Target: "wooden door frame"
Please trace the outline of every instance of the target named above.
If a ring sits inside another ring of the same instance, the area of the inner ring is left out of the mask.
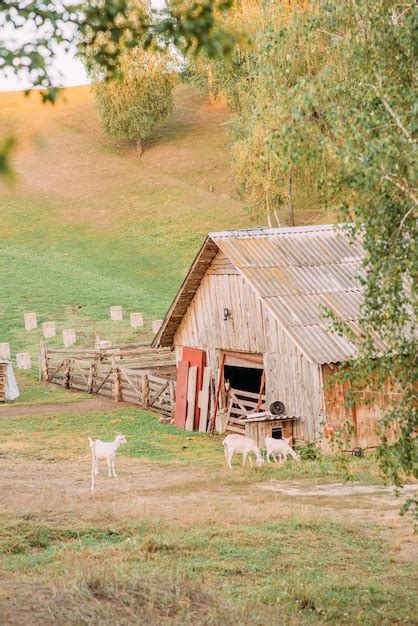
[[[218,349],[218,369],[223,361],[221,381],[221,406],[225,407],[226,405],[224,370],[225,365],[228,365],[227,361],[228,357],[235,359],[242,362],[242,365],[237,365],[234,367],[251,367],[265,371],[264,362],[264,353],[253,353]]]

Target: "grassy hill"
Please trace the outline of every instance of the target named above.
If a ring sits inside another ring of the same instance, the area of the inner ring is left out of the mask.
[[[20,141],[14,158],[19,180],[11,189],[0,182],[0,341],[10,341],[13,352],[30,349],[35,356],[42,336],[40,328],[29,333],[24,330],[23,312],[35,310],[39,321],[56,320],[58,333],[50,345],[61,346],[61,329],[76,327],[79,343],[92,344],[97,331],[102,338],[125,341],[142,340],[149,333],[150,321],[163,315],[206,231],[249,226],[249,220],[237,196],[228,163],[226,123],[229,115],[222,107],[211,107],[190,87],[180,85],[175,94],[175,112],[149,143],[143,157],[139,158],[133,146],[108,140],[103,136],[89,87],[67,89],[57,106],[42,105],[38,93],[26,98],[20,93],[0,94],[0,133],[14,132]],[[143,311],[147,330],[137,332],[129,328],[129,311]],[[108,306],[121,303],[127,311],[123,322],[109,322]]]

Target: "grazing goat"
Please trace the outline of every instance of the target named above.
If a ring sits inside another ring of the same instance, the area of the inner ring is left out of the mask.
[[[252,453],[255,454],[256,458],[257,466],[260,466],[265,462],[258,447],[253,439],[239,434],[229,434],[223,441],[223,443],[227,468],[233,470],[231,462],[233,456],[235,452],[239,453],[243,455],[243,466],[245,466],[247,456]],[[249,460],[251,468],[252,466],[252,459],[250,455]]]
[[[285,461],[287,460],[287,456],[290,455],[294,459],[298,461],[300,460],[300,456],[291,448],[290,443],[292,437],[280,439],[277,439],[267,436],[265,438],[265,444],[267,456],[267,461],[270,462],[271,455],[277,462],[277,456]]]
[[[98,439],[88,437],[89,444],[92,451],[92,474],[99,475],[97,459],[106,459],[108,467],[108,477],[116,477],[115,466],[115,459],[116,453],[119,447],[127,442],[125,436],[119,433],[115,438],[113,442],[104,442]]]

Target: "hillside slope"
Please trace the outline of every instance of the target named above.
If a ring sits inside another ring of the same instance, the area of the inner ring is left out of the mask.
[[[130,329],[127,319],[119,323],[108,322],[108,306],[121,303],[128,311],[143,311],[149,328],[149,319],[162,317],[206,231],[248,226],[249,221],[234,190],[234,183],[228,164],[226,128],[227,112],[221,108],[210,108],[192,88],[181,85],[176,89],[174,114],[149,143],[143,157],[139,158],[133,146],[108,140],[103,136],[89,87],[65,89],[64,99],[54,107],[42,105],[36,92],[28,98],[16,93],[0,94],[0,130],[2,134],[14,131],[20,140],[14,163],[20,177],[14,188],[0,187],[1,218],[0,223],[0,341],[9,341],[14,351],[30,349],[35,353],[42,337],[39,329],[28,333],[23,329],[23,312],[33,310],[37,312],[39,322],[54,318],[58,328],[76,327],[80,342],[91,344],[97,331],[104,338],[130,341],[146,336]],[[62,345],[59,334],[52,344]]]

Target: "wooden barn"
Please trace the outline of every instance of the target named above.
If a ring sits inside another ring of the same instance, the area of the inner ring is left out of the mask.
[[[343,229],[330,225],[289,228],[238,230],[209,234],[193,263],[171,306],[153,343],[154,347],[170,347],[176,350],[178,369],[176,424],[184,426],[184,419],[193,412],[192,427],[202,426],[202,419],[224,407],[231,418],[228,429],[237,432],[245,426],[248,433],[246,414],[268,407],[275,401],[282,401],[285,414],[262,430],[278,437],[292,432],[296,441],[314,442],[322,436],[324,424],[336,430],[348,419],[354,428],[353,447],[368,448],[377,445],[376,420],[380,413],[379,403],[367,404],[361,396],[354,408],[344,407],[344,389],[338,384],[325,384],[337,365],[355,354],[354,346],[331,330],[323,314],[326,307],[355,329],[363,294],[356,277],[360,268],[363,252],[360,244],[351,242]],[[209,375],[209,392],[204,386]],[[283,427],[277,434],[279,420]]]

